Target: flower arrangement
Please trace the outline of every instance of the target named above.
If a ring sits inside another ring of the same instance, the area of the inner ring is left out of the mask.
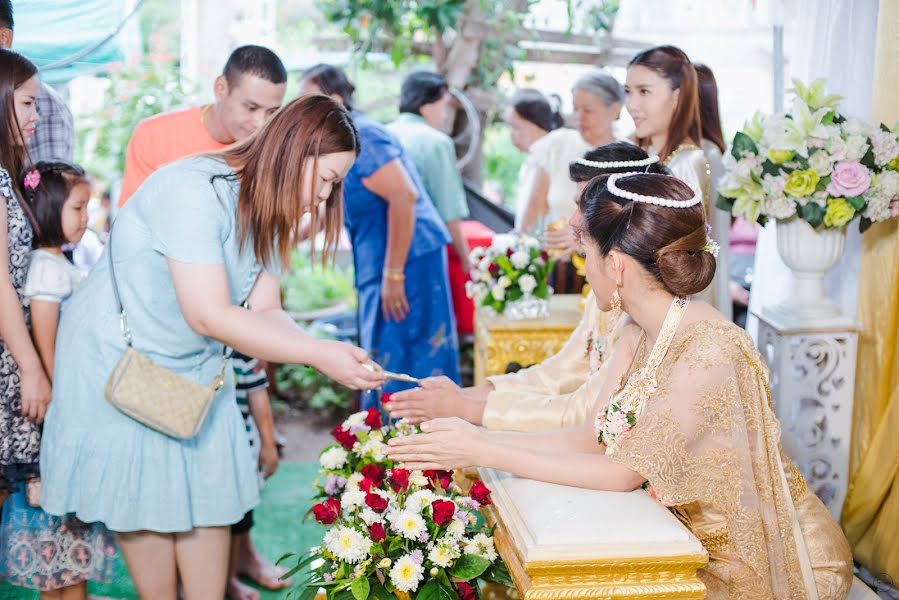
[[[552,288],[547,284],[554,265],[547,252],[541,249],[541,243],[531,236],[508,234],[499,234],[494,236],[491,245],[486,248],[479,247],[473,249],[470,255],[471,268],[470,275],[471,279],[466,284],[466,294],[480,305],[488,308],[498,314],[503,313],[510,304],[535,299],[547,301],[552,293]]]
[[[860,230],[865,231],[874,222],[883,221],[897,215],[895,201],[899,196],[899,131],[882,125],[878,129],[858,119],[844,117],[839,111],[840,96],[824,94],[825,80],[819,79],[807,87],[797,80],[793,81],[795,97],[790,114],[755,115],[735,137],[730,155],[725,157],[726,173],[719,183],[719,207],[764,226],[768,218],[787,219],[797,215],[815,228],[841,228],[858,216]]]
[[[331,432],[337,442],[325,448],[320,456],[321,470],[316,486],[318,503],[310,510],[317,521],[329,527],[320,546],[304,556],[288,555],[281,560],[297,557],[297,563],[285,577],[289,577],[308,567],[311,572],[301,587],[301,600],[311,600],[320,589],[326,589],[328,600],[427,600],[448,599],[475,600],[479,597],[478,578],[511,586],[511,580],[495,549],[492,532],[478,511],[491,502],[489,489],[480,481],[474,483],[466,496],[454,482],[452,471],[412,471],[401,468],[383,455],[382,448],[390,438],[417,433],[417,428],[403,421],[386,425],[376,409],[353,414]]]

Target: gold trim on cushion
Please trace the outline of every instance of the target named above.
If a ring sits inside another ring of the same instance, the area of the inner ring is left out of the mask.
[[[691,600],[705,598],[707,591],[696,572],[707,565],[708,556],[704,554],[677,556],[610,558],[594,560],[536,561],[525,564],[520,552],[508,538],[507,529],[494,506],[490,504],[484,511],[489,525],[496,525],[494,539],[497,550],[503,558],[522,600],[590,600],[627,598]]]

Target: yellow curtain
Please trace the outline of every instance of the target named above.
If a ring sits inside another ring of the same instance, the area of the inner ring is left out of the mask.
[[[859,341],[849,488],[842,515],[842,523],[857,560],[882,577],[899,582],[899,233],[899,224],[892,220],[874,226],[865,234],[860,279],[858,316],[864,328]],[[899,118],[899,3],[895,0],[881,0],[879,6],[872,117],[875,121],[892,124]]]

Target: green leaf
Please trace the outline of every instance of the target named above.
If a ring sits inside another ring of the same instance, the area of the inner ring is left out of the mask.
[[[335,589],[330,596],[329,600],[355,600],[354,595],[347,589]]]
[[[482,579],[491,582],[512,587],[514,586],[514,583],[509,572],[507,567],[504,562],[500,561],[496,564],[495,564],[482,575]]]
[[[388,553],[392,555],[400,549],[404,547],[405,542],[402,537],[397,537],[392,540],[390,544],[388,549]]]
[[[870,169],[874,170],[877,168],[874,155],[872,146],[869,138],[868,143],[869,147],[866,153],[859,162],[863,165]]]
[[[845,197],[845,199],[856,211],[860,211],[864,209],[866,202],[862,196],[854,196],[850,197]]]
[[[859,225],[859,229],[860,233],[864,233],[873,225],[873,221],[868,218],[864,216],[860,218]]]
[[[491,562],[484,558],[473,554],[465,554],[459,558],[450,570],[450,574],[455,578],[467,581],[477,578],[491,565]]]
[[[297,600],[314,600],[319,590],[320,586],[316,584],[317,585],[310,585],[303,589],[303,590],[297,598]]]
[[[810,201],[806,205],[801,207],[800,211],[802,218],[806,220],[812,227],[816,229],[822,225],[825,212],[825,209],[815,202]]]
[[[734,158],[738,160],[742,159],[744,153],[758,154],[758,149],[755,142],[746,134],[742,132],[738,132],[734,138],[731,153]]]
[[[369,599],[371,600],[395,600],[394,596],[382,583],[375,581],[371,588]]]
[[[457,596],[455,592],[435,579],[432,579],[425,584],[418,593],[415,600],[456,600]]]
[[[779,175],[781,168],[770,160],[765,160],[762,164],[762,170],[763,174],[769,174],[773,176]],[[761,183],[760,181],[757,183]]]
[[[286,553],[278,559],[275,563],[276,566],[280,565],[281,563],[291,557],[296,556],[296,553]]]
[[[727,197],[723,195],[719,194],[718,199],[716,205],[717,208],[725,211],[731,214],[735,200],[735,199]]]
[[[370,583],[363,573],[352,582],[351,587],[351,592],[355,600],[367,600],[370,590]]]

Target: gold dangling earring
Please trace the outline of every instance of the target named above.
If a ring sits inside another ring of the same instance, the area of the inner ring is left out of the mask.
[[[622,309],[621,299],[617,288],[613,293],[610,302],[610,310],[615,313],[620,313]]]

